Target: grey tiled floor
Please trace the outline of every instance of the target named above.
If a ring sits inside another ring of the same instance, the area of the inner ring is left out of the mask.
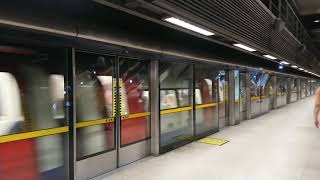
[[[320,180],[320,130],[313,127],[312,112],[314,97],[310,97],[271,112],[255,119],[244,121],[239,125],[226,128],[216,134],[211,136],[230,140],[230,142],[220,147],[197,143],[195,142],[165,154],[158,157],[149,157],[121,168],[99,177],[96,179],[113,180],[219,180]]]

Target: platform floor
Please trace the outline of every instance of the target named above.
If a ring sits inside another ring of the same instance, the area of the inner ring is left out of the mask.
[[[320,129],[314,128],[313,121],[313,111],[314,95],[271,112],[255,119],[244,121],[239,125],[225,128],[220,132],[211,136],[212,137],[220,138],[230,140],[230,142],[222,146],[214,146],[195,142],[165,154],[158,157],[150,157],[121,168],[99,177],[96,179],[111,180],[320,180]]]

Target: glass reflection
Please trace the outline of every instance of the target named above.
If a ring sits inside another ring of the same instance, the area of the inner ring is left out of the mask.
[[[113,117],[115,112],[113,108],[113,100],[115,96],[113,88],[115,84],[114,77],[114,58],[110,56],[81,52],[76,52],[76,107],[77,108],[76,115],[77,122],[79,123],[87,121],[91,121],[108,118],[111,119],[110,123],[85,127],[77,129],[77,159],[81,159],[93,154],[110,150],[115,148],[114,141],[114,127],[115,125]]]
[[[218,104],[217,106],[218,98],[218,80],[217,82],[219,72],[215,66],[201,65],[195,65],[195,93],[196,113],[196,135],[202,135],[211,131],[217,131],[219,127],[218,126]]]
[[[186,140],[186,138],[193,136],[192,114],[192,110],[180,111],[175,112],[175,111],[163,114],[164,110],[173,109],[183,107],[192,107],[192,65],[182,63],[178,63],[160,62],[160,67],[159,71],[160,77],[160,99],[161,115],[160,119],[161,125],[161,147],[169,146]]]
[[[122,96],[121,97],[121,115],[131,115],[139,113],[144,113],[149,112],[149,104],[148,83],[149,85],[148,76],[148,63],[144,61],[135,60],[129,59],[121,59],[120,64],[120,87]],[[135,118],[127,119],[121,119],[121,146],[126,145],[138,142],[146,139],[150,137],[150,120],[149,116],[144,116]]]

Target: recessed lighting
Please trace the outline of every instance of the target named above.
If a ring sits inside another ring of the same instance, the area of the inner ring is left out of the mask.
[[[314,20],[313,22],[315,23],[319,23],[320,21],[320,20]]]
[[[262,55],[265,57],[273,60],[278,59],[276,57],[269,55]]]
[[[295,69],[297,69],[299,67],[295,65],[290,66]]]
[[[165,18],[164,20],[171,23],[182,27],[198,33],[206,36],[211,36],[215,34],[211,32],[196,26],[179,19],[178,19],[174,17],[168,17],[170,18]]]
[[[282,69],[285,68],[281,65],[280,64],[278,68],[280,69]]]
[[[284,61],[280,61],[280,64],[289,65],[291,63]]]
[[[235,46],[248,51],[252,52],[256,51],[256,50],[250,47],[246,46],[242,44],[232,44]]]

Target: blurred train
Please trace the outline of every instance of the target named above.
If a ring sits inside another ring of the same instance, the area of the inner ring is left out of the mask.
[[[57,74],[50,74],[40,66],[30,65],[22,63],[18,65],[8,62],[7,66],[1,66],[0,79],[1,88],[0,89],[0,136],[9,135],[26,132],[63,126],[64,116],[63,101],[64,103],[64,79],[63,75]],[[63,179],[64,164],[63,135],[59,134],[50,136],[9,142],[0,144],[0,180],[19,180],[24,179],[28,180],[47,179]],[[20,171],[17,173],[17,168]]]
[[[26,56],[18,58],[19,62],[11,62],[7,61],[6,64],[0,64],[0,136],[10,135],[66,126],[69,122],[65,116],[66,112],[66,88],[64,74],[55,74],[55,67],[49,66],[45,60],[38,61],[34,59],[35,54],[30,57]],[[87,158],[86,156],[107,151],[115,148],[115,79],[112,75],[108,75],[108,69],[97,67],[97,64],[101,63],[101,57],[99,57],[96,64],[93,64],[94,69],[87,70],[79,68],[76,79],[76,105],[77,109],[76,114],[77,123],[108,118],[114,119],[105,124],[80,128],[77,131],[77,159]],[[50,180],[65,179],[68,149],[67,146],[67,135],[61,134],[47,136],[4,143],[0,143],[0,180],[39,180],[43,179]],[[149,106],[149,94],[148,87],[143,84],[143,79],[136,74],[136,69],[131,67],[119,80],[120,86],[119,90],[121,94],[120,98],[121,114],[123,118],[121,122],[121,145],[129,144],[150,137]],[[147,112],[145,116],[130,118],[124,116],[143,112]],[[30,59],[29,63],[26,59]]]

